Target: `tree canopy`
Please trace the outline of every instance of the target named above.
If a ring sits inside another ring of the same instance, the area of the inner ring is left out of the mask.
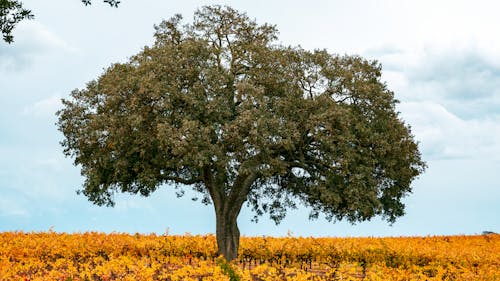
[[[237,255],[239,235],[236,219],[245,201],[255,212],[256,218],[267,212],[276,223],[281,221],[289,208],[295,208],[299,201],[310,208],[312,219],[324,214],[327,220],[363,221],[379,215],[391,222],[404,214],[403,197],[410,193],[412,180],[424,171],[425,165],[409,128],[400,118],[395,108],[397,101],[381,79],[381,64],[358,56],[334,55],[324,50],[307,51],[299,47],[283,46],[277,43],[277,29],[273,25],[257,23],[245,14],[224,6],[205,6],[195,12],[193,24],[182,24],[182,16],[177,15],[155,27],[155,43],[130,58],[128,62],[112,64],[97,80],[89,82],[85,88],[74,90],[59,112],[58,128],[66,136],[62,143],[66,155],[74,158],[85,179],[81,192],[97,205],[113,205],[113,193],[123,192],[147,196],[162,186],[190,187],[199,192],[204,203],[213,203],[216,215],[216,235],[220,253],[232,260]]]
[[[2,34],[3,40],[7,43],[12,43],[14,39],[12,32],[16,25],[20,22],[27,19],[33,19],[34,15],[31,10],[24,8],[22,2],[18,0],[0,0],[0,31]],[[103,0],[103,2],[108,4],[113,7],[118,7],[118,4],[122,1],[112,0]],[[86,6],[91,4],[91,0],[81,0]]]

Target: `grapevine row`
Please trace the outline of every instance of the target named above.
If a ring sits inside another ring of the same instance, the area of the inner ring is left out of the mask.
[[[473,236],[374,238],[241,237],[239,256],[231,265],[242,280],[431,280],[500,280],[500,235],[479,235]],[[199,280],[231,280],[218,261],[215,237],[211,235],[133,235],[121,233],[108,234],[91,232],[70,234],[50,232],[36,233],[12,232],[0,232],[0,280]]]

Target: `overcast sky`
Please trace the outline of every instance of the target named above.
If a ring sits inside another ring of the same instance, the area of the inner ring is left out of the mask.
[[[202,234],[215,232],[215,218],[213,207],[194,202],[187,196],[177,199],[171,187],[165,186],[148,198],[120,195],[114,208],[96,207],[75,192],[84,183],[78,168],[72,165],[72,159],[65,158],[59,143],[62,138],[55,125],[55,112],[61,107],[60,100],[98,76],[113,62],[122,62],[153,42],[154,25],[180,12],[189,22],[196,8],[208,4],[226,4],[246,13],[260,23],[277,24],[282,44],[299,45],[306,49],[325,48],[333,53],[356,54],[379,61],[383,67],[383,78],[400,101],[398,108],[401,118],[410,125],[428,166],[427,171],[413,183],[414,192],[405,199],[407,214],[391,226],[379,219],[353,226],[345,222],[329,223],[323,219],[310,222],[305,208],[290,212],[285,220],[277,226],[265,216],[256,224],[250,221],[253,215],[247,207],[239,216],[240,232],[246,236],[265,235],[284,236],[289,230],[293,235],[310,236],[375,236],[476,234],[486,230],[500,232],[500,74],[499,1],[270,1],[223,1],[123,0],[118,10],[97,0],[87,8],[79,0],[25,1],[25,6],[33,11],[36,19],[20,24],[14,31],[15,44],[0,43],[0,231],[44,231],[52,227],[56,231],[76,232],[85,231],[163,233],[167,230],[172,234]]]

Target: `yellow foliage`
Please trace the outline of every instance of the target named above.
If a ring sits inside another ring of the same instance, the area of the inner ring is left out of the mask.
[[[239,258],[231,263],[236,273],[245,281],[264,281],[283,280],[287,281],[344,280],[398,281],[409,280],[472,280],[477,281],[500,280],[500,235],[476,236],[416,237],[386,238],[316,238],[288,237],[284,238],[262,237],[242,237],[240,245]],[[117,233],[107,234],[93,232],[70,234],[50,232],[44,233],[0,232],[0,280],[28,280],[32,281],[53,280],[63,281],[160,280],[231,280],[217,264],[216,240],[213,235],[198,236],[194,235],[179,236],[135,235]]]

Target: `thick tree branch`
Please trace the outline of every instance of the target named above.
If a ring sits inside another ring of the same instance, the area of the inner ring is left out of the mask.
[[[209,193],[215,207],[216,211],[220,208],[223,201],[223,195],[220,191],[216,186],[214,182],[213,174],[210,167],[207,165],[203,167],[203,181]]]
[[[230,208],[233,214],[238,215],[244,202],[247,200],[248,193],[250,192],[251,187],[255,181],[258,177],[258,173],[255,171],[248,174],[240,174],[237,178],[228,196],[228,201],[230,204],[226,207]]]

